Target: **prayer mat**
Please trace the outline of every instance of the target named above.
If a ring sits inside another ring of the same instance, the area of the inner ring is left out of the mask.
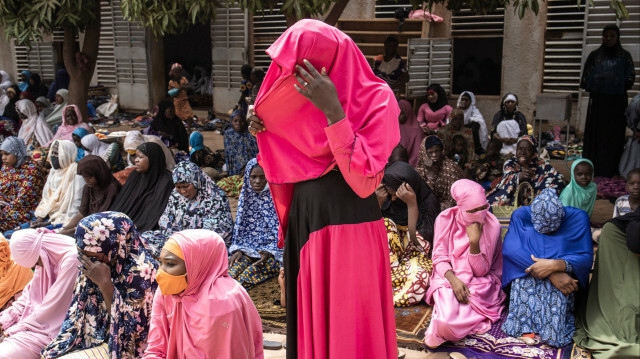
[[[600,198],[614,198],[614,199],[627,194],[626,189],[626,180],[622,178],[618,179],[602,177],[594,177],[593,182],[597,184],[597,197]]]
[[[425,332],[430,322],[433,308],[422,302],[420,304],[408,307],[400,308],[395,308],[396,334],[399,346],[408,347],[408,346],[402,344],[416,344],[423,345],[424,337]]]
[[[435,352],[457,352],[463,354],[469,359],[513,358],[550,359],[591,359],[591,355],[588,351],[578,348],[573,343],[563,348],[556,348],[543,344],[539,344],[532,346],[527,345],[523,342],[507,335],[502,332],[501,327],[507,315],[506,309],[498,322],[493,324],[489,332],[481,335],[470,335],[459,341],[455,342],[445,342],[439,348],[428,351]]]
[[[262,321],[264,331],[281,334],[286,334],[286,308],[274,304],[274,300],[280,300],[280,289],[277,276],[252,287],[248,292],[248,293],[257,309]]]

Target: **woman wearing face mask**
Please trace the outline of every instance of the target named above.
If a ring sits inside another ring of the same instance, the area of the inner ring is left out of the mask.
[[[262,325],[258,312],[245,290],[227,274],[227,252],[222,238],[212,231],[199,230],[186,230],[173,234],[163,247],[160,258],[161,265],[156,276],[159,288],[153,300],[153,311],[147,349],[144,354],[143,359],[160,359],[169,358],[180,359],[199,358],[203,359],[226,358],[263,358]]]
[[[416,170],[431,189],[440,203],[441,211],[456,205],[450,190],[453,183],[458,180],[464,178],[462,170],[454,161],[445,156],[443,148],[444,148],[442,141],[436,136],[432,135],[424,139],[421,146],[419,156],[419,161]]]
[[[512,93],[508,93],[502,98],[501,109],[493,117],[491,136],[501,141],[506,145],[513,145],[517,140],[519,136],[528,134],[526,118],[518,109],[518,99],[516,95]],[[514,127],[519,130],[519,134],[516,136],[508,136],[505,134],[510,132],[507,129],[499,131],[499,124],[504,121],[513,121]],[[498,132],[503,133],[502,137]]]
[[[81,273],[77,276],[72,300],[59,333],[42,351],[42,358],[57,358],[69,353],[80,352],[81,357],[123,359],[138,358],[146,348],[153,296],[157,286],[155,279],[158,264],[147,251],[133,222],[125,214],[113,212],[102,212],[85,217],[79,224],[75,234]]]
[[[499,320],[505,296],[501,289],[502,257],[500,234],[500,225],[496,217],[488,211],[489,205],[486,200],[483,186],[469,180],[463,179],[454,183],[450,190],[458,206],[443,211],[436,220],[435,225],[434,249],[432,258],[434,271],[426,299],[427,303],[434,306],[432,320],[425,334],[425,344],[432,349],[447,341],[457,341],[470,334],[484,334],[491,328],[491,324]]]
[[[20,119],[23,121],[19,131],[18,136],[26,145],[28,151],[32,151],[32,150],[50,142],[53,137],[53,134],[43,119],[38,115],[37,110],[33,103],[28,100],[21,100],[16,103],[16,110],[18,111]]]
[[[47,216],[50,223],[56,225],[66,225],[77,213],[81,203],[82,197],[82,193],[85,183],[82,177],[77,174],[77,164],[75,161],[77,154],[76,148],[73,142],[64,140],[55,140],[51,146],[48,159],[52,168],[45,184],[42,194],[42,198],[34,213],[37,219],[32,223],[32,227],[39,227],[43,225]]]
[[[87,124],[83,122],[82,115],[80,109],[75,105],[69,105],[64,108],[62,115],[62,124],[58,128],[53,138],[50,142],[45,145],[45,147],[49,147],[52,142],[59,139],[64,140],[73,141],[73,133],[77,128],[81,127],[85,129],[91,133],[93,131]]]
[[[269,187],[262,168],[258,164],[255,158],[248,162],[245,170],[244,181],[237,209],[236,221],[233,233],[233,237],[229,251],[229,274],[243,285],[246,290],[279,274],[283,258],[283,250],[277,247],[278,230],[279,226]]]
[[[16,262],[22,267],[31,268],[36,267],[32,280],[22,293],[19,299],[0,315],[0,331],[5,337],[0,344],[0,359],[39,359],[41,351],[58,333],[65,317],[73,296],[74,285],[79,272],[76,246],[74,240],[70,237],[51,233],[45,229],[26,229],[15,232],[11,239],[11,253]]]
[[[110,210],[124,213],[129,216],[141,232],[157,229],[159,219],[166,207],[169,197],[174,186],[170,172],[166,169],[166,163],[162,147],[154,143],[148,142],[137,147],[135,160],[136,168],[129,176],[126,182],[113,203]]]
[[[158,230],[144,232],[141,237],[154,256],[158,257],[165,242],[173,233],[186,229],[207,229],[215,232],[228,242],[230,242],[233,228],[233,222],[229,202],[224,192],[196,165],[186,160],[178,164],[172,175],[174,186],[165,209],[158,221]]]
[[[4,140],[0,146],[0,152],[2,155],[2,166],[0,169],[0,232],[4,232],[14,228],[19,225],[26,222],[30,219],[31,212],[37,208],[45,181],[45,175],[43,169],[32,160],[28,158],[24,143],[18,137],[9,137]]]

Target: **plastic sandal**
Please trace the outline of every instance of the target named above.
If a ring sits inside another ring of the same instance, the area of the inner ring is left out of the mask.
[[[266,350],[277,350],[282,349],[283,346],[281,342],[274,341],[270,341],[265,339],[263,341],[263,348]]]

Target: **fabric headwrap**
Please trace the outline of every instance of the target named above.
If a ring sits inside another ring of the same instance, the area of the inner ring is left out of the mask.
[[[506,103],[508,101],[513,101],[517,103],[518,102],[516,98],[513,94],[509,94],[504,98],[503,103]]]
[[[535,151],[537,152],[537,141],[534,136],[528,135],[522,135],[518,140],[516,144],[516,146],[522,141],[524,140],[530,142],[533,146]]]
[[[31,268],[36,264],[40,255],[43,235],[49,231],[41,227],[40,229],[26,229],[16,232],[12,237],[10,244],[11,253],[14,261],[22,267]]]
[[[23,141],[16,137],[13,136],[5,138],[5,139],[0,146],[0,150],[4,151],[8,153],[12,154],[17,157],[17,161],[14,167],[17,168],[21,166],[25,162],[27,158],[27,154],[26,147]]]
[[[552,233],[559,228],[565,215],[564,208],[554,189],[546,188],[536,197],[531,206],[531,219],[535,230],[542,234]]]
[[[424,144],[425,150],[429,150],[432,147],[438,145],[443,146],[442,142],[439,137],[435,136],[436,135],[432,135],[427,137]]]

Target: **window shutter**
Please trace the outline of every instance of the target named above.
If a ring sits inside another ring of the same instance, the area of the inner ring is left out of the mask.
[[[377,0],[375,4],[375,18],[395,18],[395,13],[396,9],[401,8],[406,8],[412,6],[410,0]]]
[[[545,42],[543,76],[543,83],[542,88],[543,92],[578,92],[581,74],[581,60],[583,52],[583,36],[585,12],[585,7],[577,7],[575,1],[569,0],[548,0]]]
[[[52,42],[46,42],[44,43],[32,43],[30,48],[27,46],[15,46],[16,64],[17,73],[15,78],[18,79],[21,72],[27,70],[33,73],[38,73],[44,82],[49,82],[54,80],[55,76],[55,51]]]
[[[452,37],[502,37],[504,32],[504,8],[498,8],[494,11],[484,14],[473,14],[469,8],[464,8],[459,11],[453,13],[452,16],[451,33]]]
[[[271,63],[271,59],[265,52],[272,43],[276,41],[281,34],[287,29],[286,18],[280,11],[282,6],[282,2],[278,2],[271,11],[266,9],[264,13],[258,13],[253,16],[253,49],[254,67],[262,67],[266,72]]]
[[[408,40],[408,71],[410,76],[410,80],[407,87],[407,98],[425,97],[427,93],[427,87],[432,83],[437,83],[441,85],[447,93],[451,93],[452,39],[432,39],[412,38]]]
[[[101,24],[100,39],[96,69],[98,83],[106,87],[116,87],[117,82],[116,75],[116,66],[114,50],[114,10],[110,2],[106,0],[100,0],[101,14]]]
[[[247,37],[246,39],[247,18],[244,12],[238,7],[230,7],[228,8],[218,8],[215,22],[212,22],[211,28],[213,69],[212,67],[213,79],[213,87],[223,88],[239,87],[241,79],[240,67],[246,62]]]

